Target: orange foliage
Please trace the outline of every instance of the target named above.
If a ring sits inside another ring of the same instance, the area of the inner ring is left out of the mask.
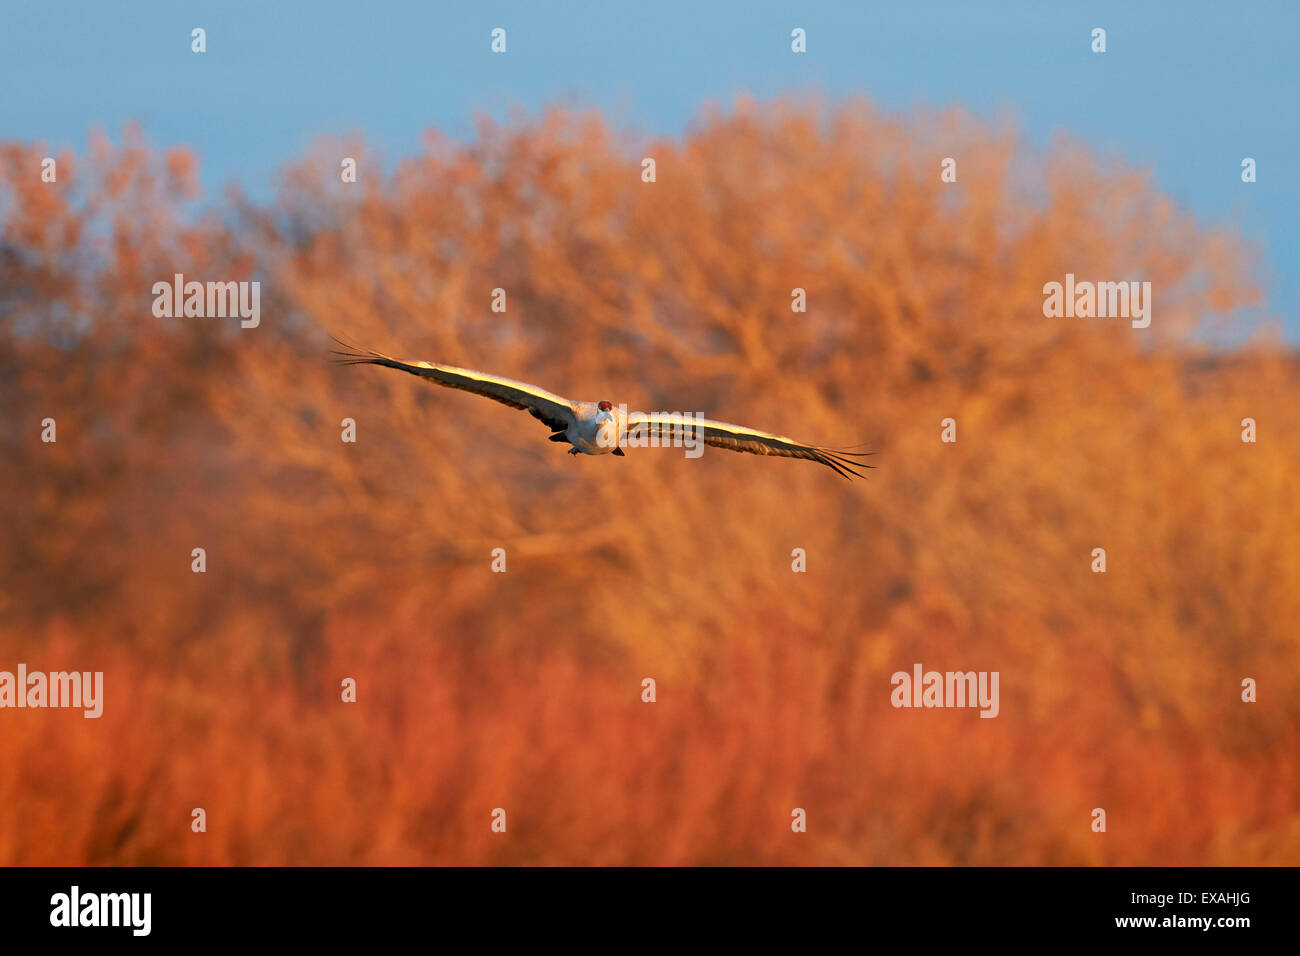
[[[833,111],[747,104],[705,119],[680,142],[624,143],[598,118],[553,114],[429,149],[387,173],[358,146],[360,184],[342,184],[328,144],[287,172],[275,201],[196,206],[196,157],[152,151],[137,134],[61,161],[58,185],[39,182],[40,147],[0,143],[0,441],[0,668],[104,670],[105,716],[94,721],[71,711],[0,711],[0,862],[12,864],[547,863],[1300,864],[1300,498],[1290,488],[1300,460],[1300,378],[1296,354],[1263,338],[1224,352],[1198,344],[1214,314],[1257,300],[1247,247],[1191,221],[1138,174],[1101,163],[1069,141],[1029,158],[1012,134],[957,114],[894,120],[859,102]],[[569,458],[529,416],[382,369],[329,367],[327,331],[397,355],[490,370],[580,398],[690,411],[836,446],[866,440],[879,454],[869,481],[850,483],[809,462],[632,449],[626,458]],[[1117,321],[1042,318],[1042,285],[1065,276],[1151,280],[1156,314],[1145,333]],[[941,670],[999,670],[1002,714],[892,709],[889,675],[918,661]],[[200,280],[261,280],[263,321],[153,318],[151,285],[176,273]],[[939,184],[941,155],[960,155],[959,184]],[[1260,681],[1259,704],[1239,701],[1244,676]],[[658,182],[640,182],[640,156],[656,157]],[[508,809],[508,834],[489,832],[492,808]],[[359,703],[339,702],[342,678],[358,680]],[[959,442],[939,442],[939,421],[957,419]],[[1107,548],[1108,573],[1090,572],[1091,548]],[[190,833],[191,808],[207,809],[208,833]],[[790,313],[793,287],[808,290],[808,314]],[[1245,416],[1260,422],[1257,445],[1238,438]],[[789,832],[794,806],[808,810],[808,833]],[[1092,808],[1107,808],[1108,833],[1089,831]],[[207,574],[190,572],[193,547],[207,549]],[[357,444],[340,442],[342,418],[357,420]],[[791,573],[791,549],[807,550],[807,574]],[[657,678],[658,702],[639,701],[645,676]],[[40,442],[44,417],[57,419],[58,443]],[[507,549],[508,573],[490,572],[495,547]],[[495,287],[507,289],[508,312],[489,311]]]

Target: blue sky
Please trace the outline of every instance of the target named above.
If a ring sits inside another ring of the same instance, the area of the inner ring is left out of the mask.
[[[0,0],[0,138],[42,141],[59,148],[84,149],[89,128],[101,125],[116,139],[124,122],[136,119],[157,146],[190,145],[199,155],[208,196],[218,197],[222,183],[236,178],[254,195],[266,195],[280,164],[305,152],[315,135],[360,132],[390,158],[419,151],[421,131],[435,126],[454,138],[469,138],[479,112],[504,118],[513,106],[535,111],[549,104],[602,107],[616,126],[657,134],[680,133],[707,102],[729,103],[739,91],[766,98],[786,93],[865,94],[888,109],[959,104],[982,116],[1014,116],[1030,145],[1043,146],[1064,128],[1099,151],[1152,171],[1154,182],[1204,222],[1232,224],[1259,247],[1270,312],[1282,320],[1291,339],[1300,338],[1300,197],[1294,166],[1300,155],[1300,2],[961,2],[601,2],[444,3],[426,0],[160,2],[156,0]],[[490,30],[507,29],[509,53],[496,57],[488,51]],[[1245,155],[1257,159],[1259,182],[1242,184],[1239,165]],[[807,30],[808,54],[790,53],[790,29]],[[190,53],[190,29],[206,28],[208,53]],[[1106,28],[1108,53],[1090,52],[1090,32]]]

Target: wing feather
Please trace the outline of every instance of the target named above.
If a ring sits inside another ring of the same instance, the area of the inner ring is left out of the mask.
[[[732,424],[705,419],[696,420],[678,415],[629,415],[627,422],[626,433],[628,437],[647,438],[657,432],[663,437],[671,439],[686,437],[698,426],[705,444],[735,451],[768,456],[788,457],[813,461],[825,465],[848,479],[866,476],[854,469],[875,467],[857,460],[871,454],[810,445],[782,436]]]
[[[360,350],[334,339],[342,347],[334,351],[336,363],[345,365],[370,364],[401,370],[444,386],[478,394],[511,407],[526,410],[556,432],[564,431],[577,420],[569,400],[531,384],[473,370],[422,361],[408,362],[368,350]]]

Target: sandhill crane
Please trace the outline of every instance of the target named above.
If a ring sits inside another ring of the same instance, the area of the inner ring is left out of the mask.
[[[570,443],[569,454],[624,456],[623,448],[660,440],[664,442],[701,441],[708,445],[748,453],[806,459],[825,465],[844,477],[866,477],[854,469],[875,467],[853,459],[871,454],[809,445],[781,436],[741,426],[687,415],[629,413],[605,399],[597,402],[572,401],[527,383],[473,370],[422,361],[402,361],[374,351],[357,349],[335,339],[340,348],[333,352],[339,365],[372,364],[404,371],[441,385],[476,393],[515,408],[524,409],[551,429],[550,441]]]

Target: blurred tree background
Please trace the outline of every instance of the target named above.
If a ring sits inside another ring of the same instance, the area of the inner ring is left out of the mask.
[[[818,863],[823,864],[1300,864],[1300,503],[1300,361],[1265,330],[1234,330],[1233,348],[1210,348],[1204,336],[1261,299],[1250,248],[1230,232],[1198,225],[1137,173],[1065,139],[1034,155],[1010,131],[956,112],[896,117],[859,102],[836,107],[744,102],[704,116],[682,140],[629,144],[600,115],[551,114],[483,128],[468,145],[430,135],[424,155],[388,167],[359,143],[321,142],[263,203],[236,191],[205,203],[190,152],[154,150],[136,129],[60,161],[58,184],[41,183],[39,145],[0,142],[0,669],[105,671],[105,711],[0,711],[0,864]],[[331,367],[329,332],[392,354],[489,370],[577,398],[704,413],[826,445],[869,442],[879,469],[854,484],[808,462],[630,448],[627,458],[571,459],[530,416],[383,369]],[[972,710],[893,710],[889,674],[920,662],[930,669],[1000,671],[1001,716],[981,721]],[[1078,278],[1151,281],[1155,316],[1145,332],[1118,320],[1043,318],[1043,283]],[[188,279],[261,281],[262,320],[153,318],[151,286],[180,272]],[[939,183],[939,158],[959,157],[959,183]],[[359,158],[359,183],[339,182],[342,155]],[[1240,702],[1241,678],[1259,680],[1260,703]],[[489,832],[492,808],[508,810],[508,834]],[[808,810],[808,833],[790,833],[791,808]],[[340,703],[342,678],[358,680],[358,703]],[[1259,422],[1258,444],[1239,440],[1243,417]],[[943,418],[957,419],[958,443],[938,441]],[[656,158],[657,182],[641,182],[640,156]],[[207,809],[208,832],[189,832],[193,807]],[[1108,573],[1090,572],[1092,548],[1107,549]],[[1108,833],[1090,832],[1092,808],[1107,809]],[[792,288],[807,289],[808,313],[791,313]],[[640,702],[642,678],[658,681],[658,702]],[[806,549],[807,574],[791,572],[791,549]],[[344,417],[357,421],[357,444],[339,440]],[[207,549],[207,573],[191,573],[194,547]],[[45,417],[57,420],[57,444],[39,439]],[[492,289],[506,289],[507,312],[490,311]],[[507,550],[508,572],[489,570],[496,547]]]

